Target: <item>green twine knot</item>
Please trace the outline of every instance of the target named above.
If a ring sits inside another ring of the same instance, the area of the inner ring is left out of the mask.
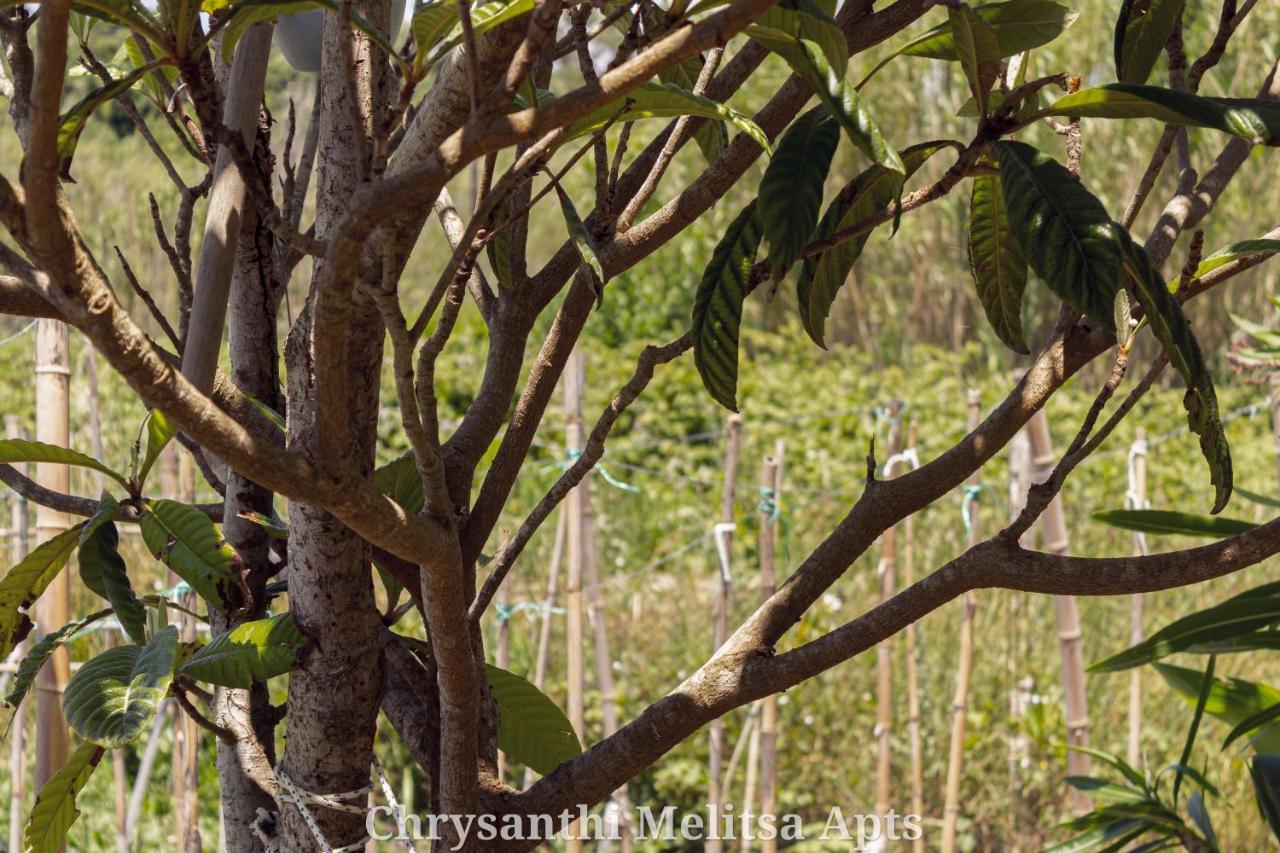
[[[981,492],[985,489],[982,483],[976,484],[966,484],[962,487],[963,497],[961,507],[962,519],[966,535],[971,534],[973,528],[970,510],[973,504],[979,501]]]

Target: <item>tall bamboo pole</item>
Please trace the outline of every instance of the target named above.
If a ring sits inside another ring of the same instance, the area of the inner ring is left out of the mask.
[[[1021,765],[1027,751],[1027,739],[1021,728],[1030,700],[1033,683],[1030,676],[1019,676],[1018,669],[1027,659],[1022,648],[1025,632],[1023,624],[1027,610],[1027,597],[1024,593],[1010,592],[1006,610],[1009,624],[1006,660],[1006,683],[1010,685],[1009,696],[1009,709],[1011,730],[1008,747],[1009,797],[1010,806],[1007,810],[1007,836],[1015,839],[1020,837],[1021,813],[1019,806],[1024,802]],[[1025,506],[1028,490],[1032,481],[1031,450],[1027,430],[1021,430],[1011,439],[1008,456],[1009,476],[1009,518],[1016,518]],[[1033,528],[1021,537],[1020,544],[1027,548],[1033,547],[1035,532]],[[1014,846],[1011,853],[1019,853],[1020,847]]]
[[[24,825],[26,775],[26,716],[30,702],[25,697],[14,712],[10,725],[10,758],[9,762],[10,786],[8,849],[14,851],[22,849],[22,829]],[[11,493],[10,556],[13,566],[18,563],[27,555],[29,543],[29,521],[27,501],[16,493]],[[6,437],[12,439],[23,438],[23,432],[17,415],[9,414],[4,417]],[[24,655],[28,643],[24,640],[18,647],[18,660]],[[20,473],[26,474],[28,466],[24,463],[14,463]]]
[[[911,814],[919,816],[924,815],[923,782],[923,763],[921,733],[918,658],[918,636],[915,623],[907,625],[905,634],[908,712],[908,730],[910,757]],[[910,588],[915,582],[914,573],[915,542],[914,537],[914,516],[910,515],[903,521],[903,536],[901,562],[904,588]],[[917,442],[917,429],[914,421],[908,426],[907,449],[915,449]],[[911,843],[914,853],[924,853],[923,832]]]
[[[776,443],[773,456],[765,458],[762,468],[762,487],[768,490],[768,501],[761,504],[760,541],[759,545],[761,565],[761,602],[767,601],[773,594],[777,586],[776,554],[781,510],[782,470],[785,446],[780,438]],[[777,783],[778,702],[776,694],[771,694],[761,699],[761,714],[759,732],[759,753],[760,769],[758,783],[760,795],[760,815],[775,815],[777,807]],[[777,843],[775,838],[761,840],[761,853],[776,853]]]
[[[960,804],[960,784],[963,772],[964,749],[970,685],[973,661],[974,621],[976,609],[976,597],[973,592],[965,592],[963,599],[963,609],[954,692],[950,750],[946,777],[942,850],[946,853],[954,853]],[[965,516],[967,546],[971,548],[979,542],[978,520],[980,472],[975,470],[968,480],[966,496],[962,506]],[[980,415],[980,391],[970,388],[967,395],[968,413],[968,429],[971,433],[978,426]]]
[[[568,559],[566,591],[567,695],[568,718],[580,740],[585,743],[584,680],[583,570],[585,545],[585,480],[570,492],[566,502]],[[567,457],[575,457],[581,453],[583,445],[582,407],[585,378],[585,364],[581,349],[576,349],[571,353],[564,375],[565,440]],[[579,828],[576,821],[570,829],[565,849],[569,853],[580,853],[583,844],[576,837]]]
[[[544,687],[549,654],[553,609],[558,596],[559,578],[567,533],[567,512],[562,510],[558,514],[549,567],[547,587],[542,609],[538,643],[535,660],[533,680],[534,685],[540,689]],[[523,783],[524,788],[530,787],[536,780],[536,775],[532,769],[526,767]]]
[[[60,321],[41,319],[36,324],[35,358],[36,437],[38,441],[65,447],[69,446],[69,328]],[[39,790],[66,761],[69,751],[69,733],[61,707],[61,698],[70,674],[70,660],[66,647],[59,647],[38,672],[35,684],[36,706],[36,751],[35,786]],[[61,571],[37,602],[37,626],[40,634],[56,631],[70,620],[70,589],[68,571]],[[36,543],[40,544],[67,530],[71,524],[66,514],[41,505],[36,510]],[[43,487],[62,493],[70,492],[70,472],[68,466],[49,463],[36,463],[36,480]]]
[[[199,791],[199,769],[198,762],[201,731],[198,725],[182,708],[176,708],[174,716],[173,776],[177,846],[179,853],[200,853],[201,847],[198,819]],[[178,500],[189,505],[195,501],[196,475],[194,461],[190,453],[178,451]],[[184,613],[179,613],[177,621],[181,641],[189,643],[196,641],[196,624],[194,618]],[[179,598],[181,605],[193,610],[198,606],[193,593]],[[171,585],[177,582],[177,577],[170,570],[168,579]]]
[[[1084,669],[1079,612],[1075,596],[1055,596],[1054,601],[1062,661],[1063,683],[1068,745],[1087,746],[1089,739],[1089,721],[1085,690]],[[1047,417],[1042,409],[1028,422],[1037,481],[1047,478],[1054,466],[1055,459]],[[1065,555],[1069,542],[1060,494],[1050,502],[1041,520],[1045,552]],[[1068,754],[1068,770],[1071,775],[1089,776],[1090,758],[1080,751],[1070,750]],[[1090,799],[1085,793],[1072,788],[1070,801],[1074,812],[1083,813],[1090,809]]]
[[[877,739],[876,814],[886,817],[891,807],[890,786],[892,769],[891,752],[891,737],[893,720],[892,653],[892,638],[887,638],[877,646],[877,713],[876,735]],[[887,602],[896,592],[896,528],[890,527],[881,535],[882,553],[879,569],[881,583],[880,602]],[[902,401],[895,399],[888,404],[889,424],[886,451],[891,458],[900,452],[902,440],[901,429]]]
[[[1138,428],[1135,432],[1135,438],[1129,452],[1129,490],[1128,501],[1133,509],[1147,509],[1147,455],[1148,447],[1145,429]],[[1141,682],[1141,667],[1133,667],[1130,671],[1128,722],[1127,761],[1134,769],[1141,766],[1142,691]],[[1130,641],[1133,646],[1144,639],[1144,612],[1145,596],[1139,593],[1132,596]],[[1134,532],[1134,547],[1136,556],[1144,556],[1148,553],[1145,534],[1141,532]]]
[[[734,413],[727,420],[721,513],[721,520],[716,529],[719,565],[713,620],[713,653],[723,645],[728,633],[728,613],[731,591],[731,551],[733,531],[737,468],[741,437],[741,416]],[[724,732],[724,721],[718,718],[709,725],[708,793],[707,806],[713,816],[717,815],[723,804],[721,778]],[[716,838],[706,840],[704,847],[707,853],[721,853],[721,842]]]

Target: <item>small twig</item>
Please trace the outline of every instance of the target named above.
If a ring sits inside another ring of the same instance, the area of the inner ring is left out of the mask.
[[[149,292],[139,282],[119,246],[113,246],[129,284],[136,294],[144,303],[153,317],[176,349],[181,350],[181,343],[177,334]]]
[[[239,740],[233,732],[215,723],[204,716],[191,701],[187,694],[185,686],[175,685],[172,692],[178,703],[197,725],[213,734],[220,740],[229,744],[236,744]]]

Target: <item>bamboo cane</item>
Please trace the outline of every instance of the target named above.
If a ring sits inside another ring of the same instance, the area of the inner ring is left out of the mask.
[[[877,645],[877,668],[876,735],[877,739],[876,814],[886,817],[891,807],[890,786],[892,768],[891,753],[891,735],[893,719],[892,655],[892,641],[890,637]],[[880,602],[887,602],[896,592],[896,528],[890,527],[881,535],[882,553],[879,569],[881,583]],[[888,404],[890,423],[887,439],[887,452],[891,458],[900,452],[902,439],[901,430],[902,401],[895,399]]]
[[[919,816],[924,815],[923,782],[923,763],[921,734],[918,659],[918,636],[915,623],[907,625],[905,636],[907,659],[908,732],[910,755],[911,814]],[[904,589],[914,585],[914,516],[909,516],[903,521],[902,564]],[[908,449],[914,449],[917,443],[916,423],[912,422],[908,428]],[[911,843],[914,853],[923,853],[924,847],[923,832]]]
[[[545,680],[549,653],[552,622],[552,610],[558,594],[560,571],[567,533],[567,513],[561,511],[558,515],[551,555],[546,592],[540,617],[539,639],[535,659],[533,682],[536,687],[542,690]],[[532,769],[526,768],[522,785],[526,789],[536,782],[536,775]]]
[[[1084,679],[1084,667],[1079,613],[1075,596],[1055,596],[1054,601],[1062,661],[1063,683],[1068,745],[1087,746],[1089,739],[1089,722]],[[1034,415],[1028,425],[1037,480],[1046,478],[1052,470],[1055,460],[1047,417],[1042,409]],[[1067,551],[1069,540],[1061,498],[1060,494],[1051,501],[1041,520],[1044,547],[1047,553],[1063,554]],[[1087,755],[1077,750],[1070,750],[1068,754],[1068,770],[1071,775],[1089,776],[1090,761]],[[1077,813],[1087,812],[1090,807],[1089,797],[1083,792],[1073,788],[1070,797],[1072,809]]]
[[[733,413],[727,421],[721,514],[721,521],[717,528],[717,542],[720,565],[713,616],[713,653],[719,649],[727,638],[728,618],[731,590],[730,568],[731,563],[732,530],[734,523],[734,503],[736,494],[736,473],[741,436],[741,417]],[[724,726],[723,720],[718,718],[709,724],[708,790],[707,808],[710,814],[717,815],[723,803],[721,778]],[[721,842],[717,839],[708,839],[705,844],[706,853],[721,853]]]
[[[176,807],[175,814],[179,853],[200,853],[201,845],[198,820],[199,790],[199,746],[201,731],[197,723],[182,708],[176,708],[174,716],[173,779]],[[195,501],[195,467],[193,458],[186,451],[178,454],[178,500],[189,505]],[[196,641],[196,623],[192,616],[180,612],[177,619],[181,641],[189,643]],[[180,598],[180,604],[193,611],[198,605],[195,594],[186,594]],[[171,570],[168,576],[171,584],[178,582]]]
[[[584,684],[583,577],[585,541],[585,490],[581,483],[570,492],[567,501],[567,546],[568,558],[566,590],[567,694],[568,718],[580,741],[585,744]],[[585,364],[581,350],[576,349],[571,353],[564,375],[565,439],[567,456],[574,457],[581,452],[583,444],[582,408],[585,379]],[[583,844],[576,838],[579,826],[576,821],[570,828],[565,848],[568,853],[580,853]]]
[[[35,359],[36,436],[38,441],[65,447],[69,446],[69,328],[61,321],[41,319],[36,324]],[[36,706],[36,749],[35,786],[39,790],[66,761],[69,753],[69,732],[61,707],[61,698],[70,674],[70,661],[67,648],[61,647],[53,653],[37,675],[35,686]],[[42,634],[57,630],[70,620],[70,589],[68,573],[64,571],[55,577],[37,603],[38,631]],[[68,529],[70,525],[67,514],[39,505],[36,512],[36,543],[40,544]],[[70,492],[70,472],[66,465],[39,462],[36,466],[36,480],[40,485],[57,492]]]
[[[1026,755],[1027,742],[1021,728],[1030,699],[1032,684],[1031,676],[1019,677],[1017,668],[1027,660],[1022,648],[1024,632],[1022,623],[1027,609],[1026,594],[1010,592],[1007,616],[1011,627],[1008,632],[1006,660],[1006,683],[1011,685],[1009,695],[1009,710],[1011,730],[1008,748],[1008,765],[1011,807],[1007,809],[1007,831],[1010,838],[1020,838],[1021,814],[1017,807],[1023,802],[1022,762]],[[1009,502],[1010,518],[1015,518],[1025,506],[1028,489],[1032,480],[1030,443],[1026,431],[1022,430],[1015,435],[1009,444]],[[1021,538],[1020,544],[1028,548],[1033,547],[1034,528]]]
[[[779,439],[772,455],[764,458],[761,470],[761,487],[764,493],[760,506],[759,554],[761,577],[761,603],[767,601],[773,594],[777,585],[777,545],[781,504],[781,474],[784,445]],[[776,695],[771,694],[760,700],[760,722],[758,734],[754,736],[758,743],[760,814],[773,814],[776,808],[777,720],[778,707]],[[777,848],[776,839],[761,839],[761,853],[773,853]],[[744,798],[744,808],[750,810],[752,785],[747,785],[748,793]],[[743,851],[750,849],[748,843],[744,841]],[[754,769],[755,761],[749,766]]]
[[[22,849],[22,834],[27,771],[26,754],[26,720],[29,701],[25,698],[15,710],[11,722],[9,767],[10,789],[8,849],[14,851]],[[29,543],[29,517],[26,499],[15,493],[11,494],[10,555],[13,566],[18,563],[27,555]],[[23,438],[23,432],[17,415],[10,414],[5,416],[5,427],[6,437],[12,439]],[[25,640],[18,645],[16,660],[22,660],[28,644]],[[27,467],[26,463],[13,463],[20,473],[26,474]]]
[[[1148,507],[1146,482],[1147,478],[1147,443],[1145,430],[1140,428],[1135,431],[1135,438],[1129,452],[1129,488],[1128,501],[1132,509],[1144,509]],[[1129,688],[1127,760],[1133,768],[1140,768],[1142,763],[1141,747],[1142,707],[1141,666],[1130,669]],[[1145,596],[1140,593],[1132,596],[1130,642],[1135,645],[1144,639],[1144,612]],[[1134,532],[1135,555],[1142,556],[1147,554],[1146,536],[1141,532]]]
[[[954,853],[960,804],[960,784],[963,772],[964,749],[970,684],[972,672],[974,624],[977,597],[971,592],[966,592],[963,598],[963,609],[954,692],[951,738],[945,790],[943,837],[941,849],[946,853]],[[978,490],[980,486],[980,473],[976,470],[968,480],[969,492],[963,505],[968,547],[973,547],[978,541]],[[975,389],[970,389],[967,396],[968,410],[968,428],[971,433],[978,426],[980,414],[980,393]]]

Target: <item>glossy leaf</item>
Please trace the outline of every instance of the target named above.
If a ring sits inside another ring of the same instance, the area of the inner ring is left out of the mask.
[[[82,738],[105,746],[118,747],[133,743],[149,726],[170,687],[177,656],[177,627],[170,625],[158,632],[145,646],[127,645],[108,649],[83,664],[67,684],[62,704],[68,723]]]
[[[1113,224],[1104,206],[1064,166],[1025,143],[1005,141],[991,144],[998,157],[1004,203],[1011,228],[1031,268],[1061,298],[1102,327],[1113,330],[1112,309],[1122,270],[1121,230]]]
[[[1206,97],[1159,87],[1118,83],[1099,87],[1087,88],[1061,98],[1039,112],[1037,116],[1065,116],[1086,118],[1133,119],[1149,118],[1176,125],[1208,128],[1239,136],[1256,144],[1280,146],[1280,103],[1258,99]]]
[[[77,546],[83,522],[59,534],[39,545],[0,579],[0,661],[9,655],[14,646],[26,636],[32,626],[28,613],[29,609],[66,564]]]
[[[986,115],[988,94],[999,74],[1002,54],[997,35],[991,25],[966,5],[949,6],[949,21],[958,60],[963,69],[980,115]]]
[[[973,182],[968,225],[968,254],[978,296],[988,320],[998,337],[1015,352],[1029,354],[1022,323],[1022,303],[1027,281],[1028,265],[1021,248],[1010,227],[998,175],[975,175]]]
[[[753,201],[728,226],[703,274],[695,296],[691,330],[695,363],[704,385],[714,399],[730,410],[737,411],[738,343],[743,302],[747,294],[762,231],[756,212],[757,202]]]
[[[232,599],[232,590],[237,580],[232,564],[235,555],[233,549],[225,543],[211,520],[198,510],[172,500],[154,500],[147,502],[140,524],[144,541],[151,553],[167,565],[215,609],[224,610]]]
[[[1078,13],[1065,6],[1050,0],[1013,0],[1009,2],[987,4],[974,7],[973,11],[990,26],[996,36],[1003,58],[1050,43],[1077,19]],[[954,61],[959,58],[951,27],[951,20],[929,31],[899,50],[895,54]]]
[[[1124,262],[1130,288],[1144,309],[1144,316],[1186,386],[1183,402],[1191,431],[1198,436],[1202,454],[1208,465],[1215,490],[1215,500],[1211,511],[1216,514],[1227,505],[1232,490],[1233,472],[1230,450],[1221,419],[1214,384],[1203,355],[1178,301],[1169,291],[1163,279],[1152,266],[1144,249],[1126,238],[1128,251]]]
[[[559,139],[558,145],[594,132],[607,125],[616,116],[615,124],[653,118],[672,118],[686,115],[726,121],[749,136],[767,152],[771,151],[768,137],[749,117],[727,106],[672,84],[650,82],[632,91],[623,98],[606,105],[569,125]]]
[[[1125,509],[1100,511],[1093,513],[1093,519],[1118,528],[1151,534],[1181,535],[1217,539],[1238,535],[1253,529],[1258,525],[1247,521],[1166,510],[1133,510]]]
[[[111,614],[110,609],[104,609],[81,619],[70,622],[56,631],[44,635],[32,646],[19,664],[9,691],[4,700],[5,704],[17,708],[31,687],[39,670],[54,651],[74,638],[78,632],[87,626]]]
[[[136,477],[139,486],[144,483],[150,471],[160,455],[178,432],[176,427],[159,409],[152,409],[147,416],[145,452]]]
[[[1235,678],[1223,679],[1214,677],[1209,687],[1204,705],[1204,712],[1233,728],[1268,707],[1280,702],[1280,691],[1268,685]],[[1168,684],[1186,701],[1193,704],[1198,701],[1205,684],[1204,674],[1193,669],[1158,663],[1154,666]],[[1280,752],[1280,731],[1262,732],[1253,742],[1257,752],[1268,753]]]
[[[1236,597],[1209,608],[1181,617],[1132,647],[1089,667],[1090,671],[1099,672],[1119,671],[1154,662],[1175,653],[1189,651],[1202,644],[1223,642],[1238,637],[1243,637],[1263,629],[1280,620],[1280,597]]]
[[[92,457],[74,450],[40,442],[21,439],[0,439],[0,463],[34,463],[45,462],[62,464],[92,469],[110,477],[122,485],[128,487],[126,478]]]
[[[1192,282],[1214,270],[1234,261],[1253,256],[1280,252],[1280,240],[1272,239],[1253,239],[1231,244],[1202,259],[1194,272]],[[1180,282],[1180,277],[1169,281],[1170,290],[1175,292]]]
[[[554,185],[570,239],[578,255],[584,270],[591,279],[591,285],[598,305],[602,302],[605,279],[604,270],[594,238],[578,213],[571,199],[557,181]]]
[[[424,505],[422,481],[411,452],[376,469],[373,475],[373,483],[376,489],[400,505],[407,514],[414,515],[420,513]]]
[[[820,239],[864,221],[885,208],[898,197],[904,182],[932,155],[948,145],[938,142],[925,142],[903,150],[904,175],[880,166],[871,166],[858,175],[844,193],[832,201],[817,227],[813,238]],[[801,320],[809,336],[820,346],[825,347],[825,323],[835,299],[869,239],[869,233],[847,240],[818,255],[805,259],[796,285]]]
[[[308,639],[300,632],[290,613],[282,613],[270,618],[243,623],[216,637],[196,651],[179,669],[179,674],[198,680],[225,687],[249,689],[253,681],[262,681],[291,671]]]
[[[38,794],[23,836],[24,853],[59,853],[63,848],[69,830],[81,813],[75,802],[106,751],[95,743],[87,742],[79,745],[68,759],[66,764],[50,777]]]
[[[492,665],[486,665],[487,681],[498,711],[498,747],[512,760],[525,765],[539,774],[546,775],[564,762],[580,754],[581,750],[577,734],[563,712],[531,683],[522,677]]]
[[[757,208],[759,220],[769,247],[769,259],[774,280],[782,280],[799,252],[813,235],[823,200],[823,188],[840,136],[840,126],[823,107],[817,107],[798,118],[781,137],[759,186]]]
[[[1151,0],[1140,5],[1133,0],[1123,0],[1117,20],[1114,41],[1115,66],[1117,78],[1120,82],[1134,84],[1146,83],[1181,16],[1185,0]]]
[[[107,599],[128,636],[136,643],[146,643],[146,609],[134,592],[128,577],[125,563],[118,552],[118,533],[114,523],[109,522],[101,527],[81,545],[79,556],[81,576],[89,587]]]

